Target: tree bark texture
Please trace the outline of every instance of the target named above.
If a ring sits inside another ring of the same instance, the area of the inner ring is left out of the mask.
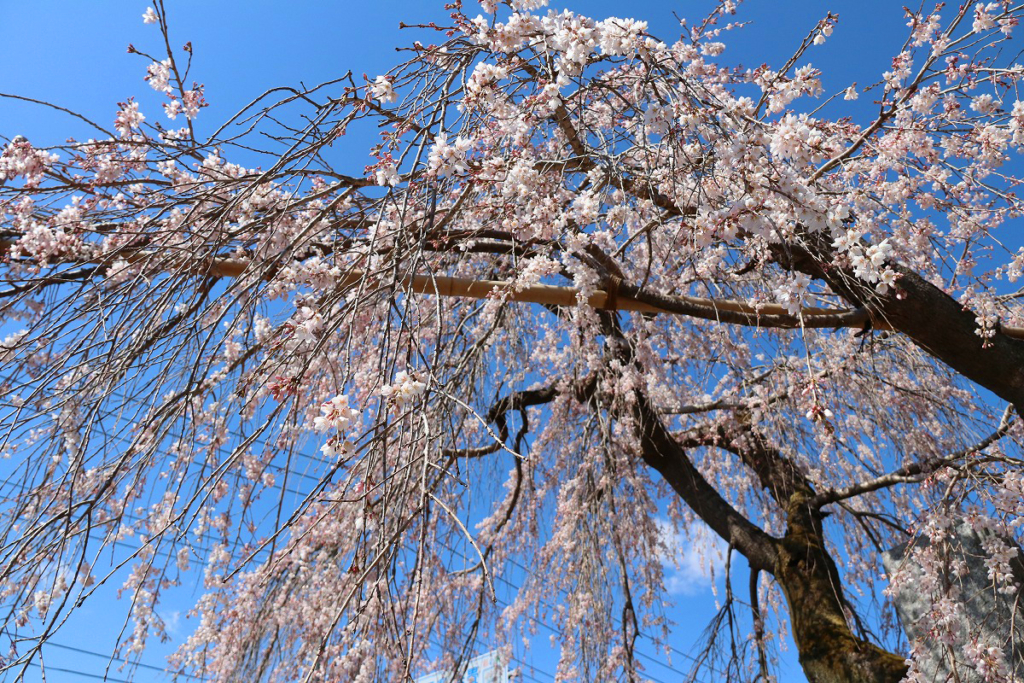
[[[635,417],[639,421],[644,461],[659,473],[693,511],[722,538],[749,560],[752,570],[765,570],[780,584],[788,604],[793,634],[802,667],[810,683],[898,683],[908,671],[905,659],[859,637],[851,629],[845,612],[841,576],[825,544],[821,513],[810,505],[815,491],[789,460],[750,431],[737,440],[720,428],[715,434],[697,434],[680,442],[669,433],[659,417],[641,395],[638,399]],[[741,515],[708,483],[689,458],[683,444],[690,447],[718,446],[737,454],[786,513],[787,531],[781,540],[770,536]]]

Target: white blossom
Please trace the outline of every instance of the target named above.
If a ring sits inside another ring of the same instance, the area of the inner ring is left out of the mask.
[[[415,375],[406,371],[398,371],[391,385],[385,385],[381,390],[381,395],[399,408],[404,408],[424,394],[426,390],[426,384],[418,380]]]
[[[374,98],[384,103],[390,103],[396,101],[397,94],[392,85],[391,79],[386,76],[382,75],[377,77],[375,81],[370,87],[371,93]]]

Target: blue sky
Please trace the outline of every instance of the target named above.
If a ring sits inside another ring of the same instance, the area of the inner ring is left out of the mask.
[[[274,86],[320,83],[352,70],[357,79],[365,72],[371,79],[402,59],[393,49],[417,39],[434,40],[433,34],[398,29],[398,23],[445,22],[444,0],[397,0],[316,2],[173,0],[168,6],[174,49],[191,40],[194,50],[193,79],[204,84],[210,107],[199,116],[200,132],[207,132],[262,92]],[[160,54],[159,31],[140,19],[148,4],[119,0],[0,2],[0,26],[5,27],[0,45],[0,92],[47,101],[75,110],[111,128],[118,102],[136,95],[150,120],[158,120],[160,98],[143,81],[148,60],[125,50],[129,43],[154,55]],[[724,37],[728,47],[720,62],[752,66],[783,63],[801,39],[830,10],[840,15],[839,25],[826,45],[813,48],[805,58],[823,71],[826,93],[834,93],[857,81],[862,87],[877,80],[901,47],[906,29],[900,2],[883,1],[747,0],[738,18],[752,24]],[[648,20],[651,32],[671,42],[679,32],[675,15],[698,21],[714,3],[689,1],[551,0],[554,8],[566,7],[599,18],[613,15]],[[121,625],[101,603],[95,602],[56,640],[65,647],[48,650],[49,665],[102,676],[105,660],[65,648],[102,651]],[[65,114],[0,98],[0,137],[26,136],[37,145],[59,143],[71,135],[81,139],[96,135]],[[690,562],[668,580],[679,602],[676,647],[686,650],[715,612],[708,579]],[[855,102],[837,101],[830,112],[865,121],[872,111],[870,95]],[[535,650],[536,680],[549,681],[554,665],[540,644]],[[181,610],[170,609],[167,618],[176,619],[175,637],[187,635],[189,624],[179,617],[193,593],[183,591]],[[677,673],[652,665],[649,674],[659,681],[677,680]],[[155,670],[136,670],[134,681],[161,680]],[[782,680],[802,680],[798,667],[790,660]],[[353,158],[350,171],[359,174],[369,157]],[[51,680],[88,680],[69,673],[51,674]],[[161,647],[142,661],[159,667]],[[687,670],[687,662],[676,655],[675,668]],[[466,0],[466,12],[475,14],[474,1]],[[127,673],[111,672],[111,680],[127,678]],[[549,633],[541,632],[538,641],[547,641]]]
[[[210,106],[199,119],[208,126],[223,120],[259,93],[277,85],[314,84],[352,70],[356,76],[381,74],[399,59],[393,48],[425,37],[414,30],[399,30],[398,23],[445,22],[444,0],[380,0],[376,2],[220,2],[177,0],[169,6],[173,48],[191,40],[195,50],[194,78],[205,85]],[[5,65],[0,81],[0,91],[49,101],[84,113],[110,127],[119,102],[136,94],[153,119],[158,98],[142,81],[147,63],[143,57],[126,53],[129,43],[155,54],[159,47],[156,29],[140,22],[146,3],[105,0],[75,3],[52,0],[0,3],[0,25],[5,27],[0,55]],[[827,9],[840,14],[840,23],[827,45],[813,49],[807,58],[826,72],[825,85],[838,89],[858,80],[862,85],[877,79],[901,45],[905,30],[900,3],[876,0],[869,2],[801,0],[748,0],[737,17],[752,24],[726,38],[728,48],[721,61],[752,65],[781,63]],[[627,15],[648,21],[652,32],[669,40],[679,33],[673,14],[698,20],[712,2],[640,0],[569,0],[563,5],[595,17]],[[44,139],[61,141],[70,133],[82,134],[66,115],[0,102],[0,136],[23,135],[42,144]],[[845,103],[850,112],[868,113],[867,103]],[[466,0],[467,13],[473,14],[473,0]]]

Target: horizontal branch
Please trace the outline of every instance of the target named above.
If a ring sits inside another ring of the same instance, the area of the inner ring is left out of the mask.
[[[865,309],[833,309],[806,307],[793,316],[786,307],[776,304],[751,304],[739,301],[654,293],[623,283],[607,290],[597,290],[585,297],[588,305],[596,309],[640,312],[644,313],[680,315],[724,323],[767,328],[864,328],[870,324],[876,329],[888,329],[884,323],[872,320]],[[400,283],[409,291],[421,294],[478,299],[499,298],[509,301],[560,306],[576,306],[584,296],[577,288],[539,284],[519,288],[513,281],[487,280],[428,274],[417,274],[403,278]],[[220,276],[238,277],[253,265],[250,261],[242,259],[216,259],[205,272]],[[339,278],[338,287],[346,288],[363,281],[367,273],[352,269]],[[1024,328],[1002,326],[998,331],[1005,336],[1024,339]]]
[[[584,295],[578,288],[539,284],[521,287],[512,281],[478,279],[429,274],[413,274],[398,281],[408,291],[420,294],[477,299],[499,298],[507,301],[569,307],[577,305],[583,300],[591,307],[604,310],[633,311],[642,313],[679,315],[723,323],[764,328],[823,328],[890,329],[884,321],[873,320],[866,308],[836,309],[802,307],[795,316],[784,306],[777,304],[752,304],[741,301],[656,293],[613,279],[607,288]],[[217,277],[238,277],[260,266],[251,259],[215,258],[190,264],[185,271]],[[362,270],[350,270],[338,278],[337,286],[342,289],[352,287],[371,276]],[[158,256],[150,249],[119,254],[115,257],[134,265]],[[1024,327],[999,326],[998,333],[1008,337],[1024,340]],[[68,260],[79,265],[109,263],[109,259]],[[7,238],[0,241],[0,253],[9,252],[16,242]],[[274,266],[259,276],[268,280],[278,270]]]

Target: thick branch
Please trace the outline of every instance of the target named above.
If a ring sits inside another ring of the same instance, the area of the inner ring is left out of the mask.
[[[766,328],[863,328],[870,323],[874,329],[896,329],[897,320],[906,321],[908,329],[898,328],[918,341],[910,328],[944,354],[932,353],[958,370],[947,358],[962,354],[965,347],[971,355],[982,348],[974,318],[950,297],[914,274],[904,270],[901,286],[910,285],[923,290],[929,303],[915,310],[892,295],[878,300],[889,307],[872,306],[877,312],[873,315],[853,297],[847,297],[858,307],[851,309],[800,308],[797,315],[790,314],[787,308],[777,304],[753,305],[739,301],[654,293],[626,283],[618,283],[606,290],[598,290],[586,297],[587,304],[597,309],[680,315],[723,323]],[[485,280],[428,274],[415,274],[401,279],[402,286],[415,293],[442,296],[481,299],[499,297],[509,301],[559,306],[576,306],[582,295],[577,288],[548,285],[535,285],[519,288],[511,281]],[[233,258],[212,258],[182,264],[180,271],[218,277],[237,277],[260,266],[254,260]],[[158,256],[152,250],[120,252],[117,257],[130,264],[140,264]],[[369,275],[359,270],[351,270],[338,278],[337,287],[344,290],[361,282]],[[1024,340],[1024,328],[1002,326],[996,336],[1005,352],[1007,338]],[[944,339],[941,333],[944,323],[954,312],[958,333],[955,339]],[[105,259],[68,259],[69,263],[83,266],[107,263]],[[16,244],[13,239],[0,240],[0,254],[7,252]],[[1024,396],[1024,378],[1023,374],[1014,385],[1014,395]],[[1015,352],[1024,367],[1024,345],[1014,342]],[[259,274],[264,278],[272,277],[278,268],[268,268]],[[1005,399],[1016,402],[982,381],[974,379]],[[933,303],[939,305],[942,315],[932,315],[929,309]],[[816,266],[809,271],[821,278],[824,271]],[[1000,375],[977,367],[980,375]],[[975,358],[974,366],[985,366]],[[930,354],[932,349],[919,342]],[[968,377],[975,378],[972,374],[962,371]]]
[[[862,328],[870,320],[866,311],[813,308],[802,308],[798,315],[791,315],[785,307],[775,304],[753,305],[737,301],[652,293],[627,284],[617,284],[617,291],[598,290],[586,297],[587,304],[598,309],[681,315],[724,323],[761,327],[794,328]],[[511,281],[487,280],[428,274],[414,274],[400,279],[401,286],[412,292],[431,295],[481,299],[500,297],[508,301],[560,306],[576,306],[582,295],[577,288],[546,285],[535,285],[519,288]],[[238,277],[249,272],[257,272],[264,278],[272,277],[277,268],[258,271],[259,263],[248,259],[228,258],[213,258],[181,263],[179,271],[218,277]],[[372,276],[362,270],[350,270],[338,278],[337,287],[342,290],[351,287]],[[116,257],[132,265],[161,257],[149,250],[119,252]],[[68,260],[79,265],[103,264],[105,259]],[[0,253],[10,250],[14,243],[10,240],[0,241]]]
[[[643,290],[633,285],[622,283],[619,287],[619,308],[623,310],[644,310],[628,308],[626,302],[634,302],[649,306],[654,311],[705,319],[724,323],[760,327],[783,328],[863,328],[870,320],[866,310],[859,308],[851,310],[812,308],[801,308],[796,316],[791,314],[787,308],[776,304],[753,305],[741,302],[674,295],[665,295]]]
[[[976,315],[943,291],[916,273],[902,266],[890,265],[899,275],[897,290],[880,296],[869,291],[849,268],[834,267],[834,249],[819,235],[807,235],[805,247],[789,245],[789,253],[776,250],[776,259],[784,267],[802,272],[824,281],[853,306],[869,308],[872,319],[908,336],[915,344],[963,376],[988,389],[1011,404],[1024,406],[1024,329],[1001,327],[987,342],[979,336]]]
[[[803,499],[807,499],[807,494],[813,492],[809,483],[793,462],[778,450],[770,445],[767,439],[748,428],[737,434],[731,434],[723,425],[713,428],[700,428],[686,433],[679,438],[682,447],[718,447],[737,455],[745,465],[753,471],[761,485],[767,491],[783,510],[787,509],[792,501],[804,494]]]
[[[777,556],[776,541],[731,506],[693,465],[683,448],[667,430],[644,396],[637,394],[634,411],[640,432],[642,455],[645,462],[660,473],[694,513],[722,538],[727,541],[746,557],[754,569],[774,573]]]

